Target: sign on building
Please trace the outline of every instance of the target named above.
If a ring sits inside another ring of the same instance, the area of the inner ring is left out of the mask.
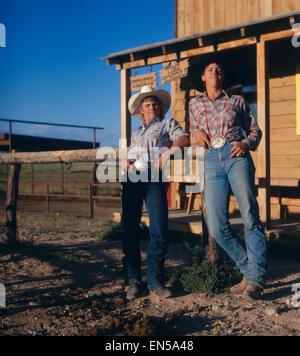
[[[180,62],[174,62],[168,67],[160,71],[161,83],[161,85],[164,85],[174,80],[180,79],[187,76],[188,74],[189,61],[187,59]]]
[[[150,73],[148,74],[131,77],[130,80],[131,92],[140,91],[142,87],[146,85],[150,85],[153,88],[157,88],[158,84],[157,83],[157,73]]]

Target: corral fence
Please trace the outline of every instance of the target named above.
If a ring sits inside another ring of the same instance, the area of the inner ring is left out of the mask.
[[[17,217],[16,215],[19,181],[20,172],[22,164],[47,163],[60,163],[83,162],[103,162],[107,158],[101,159],[98,158],[96,149],[90,149],[88,150],[57,151],[41,152],[21,152],[1,154],[0,157],[0,164],[5,164],[10,166],[7,186],[5,207],[6,215],[6,233],[8,242],[14,244],[17,242]],[[207,242],[206,252],[206,256],[213,264],[219,259],[219,252],[215,241],[209,234],[207,229],[204,194],[200,194],[203,198],[201,206],[202,210],[202,217],[203,233],[204,237]],[[91,184],[89,197],[89,201],[91,212],[94,198],[96,198],[92,193],[94,184]],[[117,162],[119,159],[119,150],[115,148],[115,155]]]
[[[18,197],[27,197],[31,198],[35,197],[40,198],[45,201],[45,213],[50,213],[50,204],[51,200],[56,199],[68,199],[83,200],[87,201],[88,213],[89,218],[94,218],[95,206],[96,201],[108,197],[101,195],[95,194],[98,188],[102,188],[106,186],[111,188],[112,184],[98,183],[68,183],[46,182],[18,182],[19,186],[26,186],[30,185],[32,188],[37,186],[40,187],[44,187],[45,193],[26,193],[18,191]],[[66,194],[64,188],[66,187],[84,188],[89,194]],[[63,188],[63,193],[50,193],[50,186],[53,187],[53,186]],[[8,179],[1,179],[0,183],[8,185]]]

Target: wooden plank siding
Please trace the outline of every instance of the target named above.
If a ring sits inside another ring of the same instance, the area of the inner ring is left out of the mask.
[[[284,77],[272,78],[269,81],[269,95],[270,117],[270,155],[271,177],[274,178],[300,178],[300,137],[296,131],[296,80],[295,75],[289,75]]]
[[[284,13],[295,11],[300,9],[300,0],[176,0],[178,9],[177,14],[177,24],[178,28],[177,34],[179,38],[212,30],[243,23],[249,22],[258,19],[272,16]]]
[[[296,66],[296,133],[300,138],[300,62],[298,62]]]

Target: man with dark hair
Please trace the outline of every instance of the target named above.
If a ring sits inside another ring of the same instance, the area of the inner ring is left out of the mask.
[[[267,267],[266,258],[266,241],[263,227],[260,220],[255,188],[254,184],[255,168],[249,150],[255,151],[263,135],[257,123],[243,97],[238,95],[230,95],[222,88],[229,87],[232,83],[229,71],[222,61],[213,56],[206,60],[197,60],[190,66],[189,77],[192,85],[204,94],[190,100],[189,106],[190,120],[192,133],[197,145],[206,148],[205,157],[205,200],[208,226],[209,232],[234,261],[243,275],[243,281],[231,288],[231,294],[239,294],[246,298],[251,300],[260,298],[265,282],[265,276]],[[238,202],[244,225],[246,249],[231,228],[229,221],[229,209],[230,187]]]

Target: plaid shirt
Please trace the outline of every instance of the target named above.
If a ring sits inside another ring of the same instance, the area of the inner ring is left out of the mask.
[[[251,150],[255,151],[260,142],[262,135],[261,131],[249,107],[242,96],[235,95],[229,96],[224,90],[217,99],[213,102],[208,98],[206,91],[200,96],[191,99],[189,104],[190,124],[193,136],[195,140],[195,132],[202,129],[206,132],[211,139],[218,134],[225,136],[228,142],[237,141],[242,141],[246,142]]]
[[[143,161],[155,161],[159,156],[162,152],[158,150],[165,148],[169,148],[179,137],[184,136],[189,136],[189,134],[183,130],[179,123],[175,119],[171,118],[160,120],[158,117],[150,122],[147,126],[141,125],[136,132],[132,135],[130,148],[128,154],[128,159],[136,159],[136,155],[142,153]]]

